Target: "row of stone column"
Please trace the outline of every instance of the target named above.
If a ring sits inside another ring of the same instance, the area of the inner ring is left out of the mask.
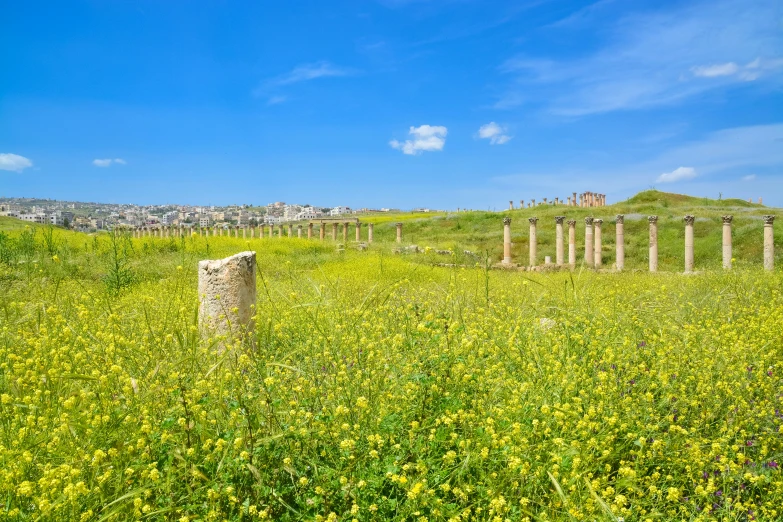
[[[600,268],[602,264],[602,219],[585,217],[585,241],[584,264],[589,267]],[[685,273],[694,272],[694,228],[695,216],[687,214],[684,218],[685,228]],[[775,217],[766,214],[763,218],[764,224],[764,268],[771,271],[774,267],[773,224]],[[658,216],[649,216],[649,272],[658,271]],[[732,232],[731,227],[733,216],[723,216],[722,246],[723,266],[726,270],[731,268],[732,252]],[[617,215],[615,231],[616,237],[615,267],[619,272],[624,269],[625,256],[624,243],[624,215]],[[564,266],[564,241],[563,224],[566,216],[556,216],[556,256],[555,265]],[[529,222],[529,267],[537,266],[537,217],[530,217]],[[575,234],[576,220],[568,220],[568,264],[572,266],[576,264]],[[504,251],[503,264],[512,264],[511,247],[511,218],[504,218]]]
[[[267,225],[251,226],[237,226],[225,228],[220,226],[210,227],[161,226],[157,227],[138,227],[133,230],[133,237],[139,238],[144,237],[158,237],[163,238],[184,236],[192,233],[196,233],[201,236],[223,236],[234,237],[251,238],[255,238],[257,228],[259,238],[268,237],[274,237],[274,225],[268,225],[268,236],[266,236]],[[339,226],[342,223],[342,238],[344,242],[348,242],[348,234],[349,222],[332,222],[331,239],[337,241]],[[367,243],[372,243],[374,239],[374,223],[367,223]],[[396,224],[396,242],[400,243],[402,239],[402,222]],[[357,221],[355,225],[355,238],[357,242],[361,241],[361,223]],[[320,222],[319,232],[321,241],[326,238],[326,223]],[[307,238],[313,238],[314,223],[307,224]],[[298,223],[296,234],[299,238],[303,237],[303,225]],[[293,237],[293,224],[287,224],[287,237]],[[278,237],[284,237],[284,225],[278,224]]]
[[[577,194],[575,191],[573,195],[566,198],[566,202],[557,197],[552,200],[548,200],[547,198],[543,198],[543,202],[538,205],[544,205],[548,204],[584,207],[599,207],[606,206],[606,195],[597,193],[587,192],[580,194],[577,204]],[[532,199],[527,203],[527,208],[536,207],[536,200]],[[514,200],[509,201],[509,210],[514,210]],[[525,200],[520,200],[520,208],[525,208]]]

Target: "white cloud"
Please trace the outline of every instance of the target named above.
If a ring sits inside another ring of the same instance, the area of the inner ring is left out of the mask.
[[[127,163],[125,160],[120,158],[112,159],[94,159],[92,163],[98,167],[110,167],[113,163],[117,164],[126,165]]]
[[[691,167],[679,167],[671,172],[663,173],[657,178],[656,182],[663,183],[668,183],[680,181],[694,178],[697,175],[695,169]]]
[[[504,128],[494,122],[490,122],[490,123],[483,125],[479,128],[478,135],[480,139],[489,139],[492,145],[507,143],[512,137],[506,134]]]
[[[274,96],[270,97],[267,101],[267,105],[271,106],[283,103],[289,98],[286,96],[277,95],[279,96]]]
[[[744,176],[740,179],[743,181],[752,181],[756,179],[756,175],[755,174],[752,174]]]
[[[783,84],[783,49],[780,45],[779,0],[701,0],[627,13],[624,2],[609,3],[604,10],[611,9],[612,13],[602,13],[601,23],[577,18],[564,27],[551,27],[549,31],[582,31],[596,33],[603,44],[596,50],[569,60],[530,56],[519,56],[505,62],[500,69],[513,77],[495,104],[497,108],[511,107],[524,97],[527,103],[541,104],[551,112],[571,116],[622,110],[633,110],[678,103],[709,90],[736,83],[763,79],[775,87]]]
[[[11,153],[0,153],[0,170],[4,170],[17,172],[21,172],[26,168],[30,168],[33,164],[31,160],[25,157]]]
[[[694,76],[699,77],[706,77],[708,78],[724,76],[730,76],[736,74],[740,68],[735,62],[729,62],[728,63],[704,66],[697,66],[690,68]]]
[[[422,125],[418,127],[410,126],[409,133],[413,138],[402,142],[395,140],[390,140],[389,145],[393,148],[400,150],[405,154],[412,155],[418,155],[425,151],[441,151],[445,144],[448,129],[444,126],[438,126]]]

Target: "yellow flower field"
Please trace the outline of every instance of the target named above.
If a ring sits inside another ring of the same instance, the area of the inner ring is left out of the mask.
[[[0,520],[417,520],[421,521],[620,520],[782,520],[783,511],[783,273],[753,270],[683,276],[678,274],[512,273],[475,268],[435,268],[376,246],[365,252],[336,252],[333,245],[304,240],[211,238],[136,239],[25,232],[5,237],[0,257]],[[259,263],[256,326],[250,338],[201,338],[197,326],[196,262],[255,249]]]

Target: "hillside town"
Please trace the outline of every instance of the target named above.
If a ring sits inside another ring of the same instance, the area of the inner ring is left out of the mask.
[[[239,205],[224,206],[157,205],[143,206],[128,204],[112,204],[73,202],[27,198],[0,198],[0,215],[40,224],[49,224],[82,231],[92,231],[110,229],[116,226],[133,227],[163,225],[184,225],[205,227],[220,226],[270,225],[348,215],[396,212],[400,210],[387,208],[375,209],[366,208],[354,209],[346,206],[324,207],[276,202],[263,206]],[[429,212],[429,209],[413,209],[419,212]]]

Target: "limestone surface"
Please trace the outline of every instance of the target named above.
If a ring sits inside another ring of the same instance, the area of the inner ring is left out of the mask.
[[[253,328],[252,319],[256,297],[256,252],[245,251],[221,260],[204,260],[199,262],[198,271],[199,325],[223,333]]]

